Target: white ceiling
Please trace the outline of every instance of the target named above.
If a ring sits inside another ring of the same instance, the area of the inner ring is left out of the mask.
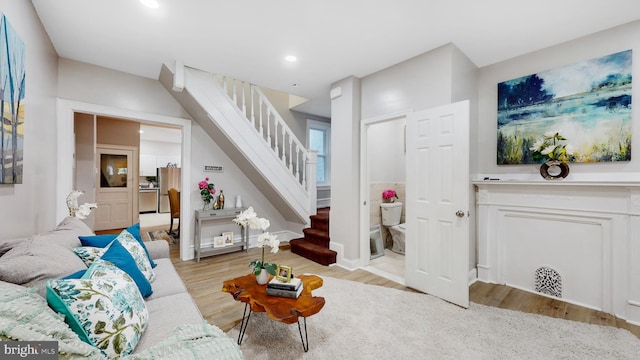
[[[31,0],[59,56],[151,78],[157,79],[162,63],[173,64],[176,59],[191,67],[230,76],[262,86],[302,96],[314,100],[303,110],[315,114],[329,116],[329,84],[352,75],[362,77],[445,44],[453,43],[477,65],[481,67],[632,21],[640,18],[640,0],[378,0],[244,0],[230,1],[208,0],[159,0],[160,8],[153,10],[145,7],[137,0]],[[298,61],[292,65],[284,61],[284,55],[297,55]]]

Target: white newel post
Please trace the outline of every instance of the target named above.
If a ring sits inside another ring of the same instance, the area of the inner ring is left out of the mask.
[[[310,215],[316,215],[317,211],[317,191],[316,184],[317,162],[317,150],[307,150],[306,167],[306,180],[307,190],[309,194],[309,211]]]

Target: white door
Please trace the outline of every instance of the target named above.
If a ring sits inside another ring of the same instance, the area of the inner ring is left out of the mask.
[[[108,148],[104,147],[97,147],[96,201],[99,207],[95,210],[95,221],[94,230],[102,230],[126,228],[132,224],[134,203],[133,199],[134,191],[134,185],[137,190],[138,184],[134,180],[133,174],[134,164],[134,151],[129,149]]]
[[[406,238],[406,285],[467,308],[469,304],[468,280],[469,224],[468,214],[469,196],[469,101],[461,102],[410,114],[407,121]]]

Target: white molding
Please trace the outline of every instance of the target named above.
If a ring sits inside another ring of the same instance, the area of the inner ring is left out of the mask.
[[[547,265],[563,273],[563,301],[601,310],[632,322],[640,322],[640,264],[637,260],[640,256],[640,242],[634,234],[640,233],[640,184],[629,182],[598,181],[582,182],[476,181],[476,194],[478,242],[477,278],[482,282],[503,284],[533,292],[533,272],[537,266]]]
[[[181,128],[182,134],[181,165],[182,163],[181,182],[185,188],[190,183],[191,165],[191,121],[192,120],[132,110],[57,98],[57,148],[56,221],[59,222],[66,217],[68,213],[65,200],[66,196],[73,189],[74,159],[75,154],[74,123],[74,113],[78,112],[132,120],[148,124],[159,124],[175,126]],[[193,211],[183,211],[180,218],[181,232],[180,251],[182,260],[188,260],[190,252],[193,257],[192,235]],[[191,209],[190,196],[181,196],[181,209]]]

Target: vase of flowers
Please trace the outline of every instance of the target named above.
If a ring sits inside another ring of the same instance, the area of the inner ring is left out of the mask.
[[[383,190],[382,196],[383,200],[388,203],[392,203],[395,202],[396,199],[398,199],[397,193],[395,190],[389,189],[384,191]]]
[[[91,213],[92,209],[97,208],[97,203],[84,203],[80,206],[78,202],[78,198],[86,192],[79,190],[74,190],[66,197],[66,202],[70,216],[76,217],[80,219],[86,219]]]
[[[270,225],[269,219],[259,218],[252,207],[250,207],[238,215],[232,220],[237,224],[243,227],[243,231],[248,231],[248,229],[254,229],[262,231],[257,240],[257,247],[261,248],[261,259],[250,261],[249,266],[253,268],[253,272],[256,277],[257,284],[266,284],[269,279],[269,274],[276,276],[277,264],[265,262],[265,246],[271,247],[271,253],[277,253],[279,249],[279,241],[276,235],[266,232]]]
[[[208,176],[197,184],[199,188],[201,197],[203,201],[203,210],[206,210],[207,207],[211,202],[214,198],[214,195],[216,191],[213,183],[210,184]]]
[[[530,149],[534,160],[540,161],[544,161],[540,168],[540,173],[542,177],[548,180],[552,180],[565,178],[569,173],[569,166],[566,162],[570,161],[573,153],[571,146],[568,142],[567,138],[561,135],[561,131],[554,131],[546,132],[543,137],[536,142]]]

